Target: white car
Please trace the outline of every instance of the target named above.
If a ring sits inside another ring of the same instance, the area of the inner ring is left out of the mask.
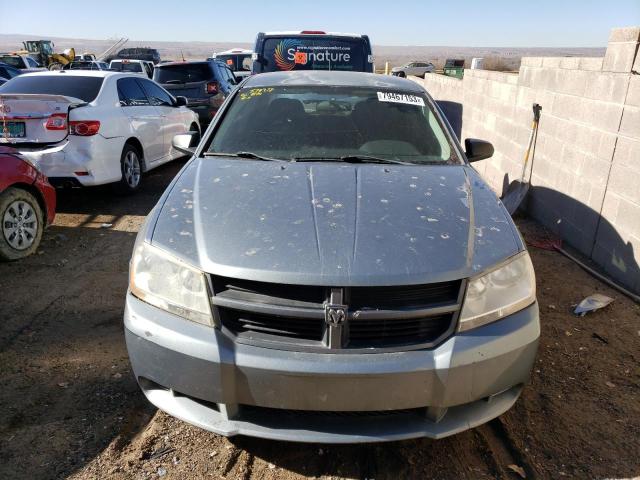
[[[411,75],[415,76],[422,77],[427,73],[431,73],[435,70],[435,66],[429,62],[419,62],[411,62],[407,64],[400,67],[394,67],[391,72],[395,76],[405,77]]]
[[[148,78],[151,78],[153,75],[153,67],[149,65],[151,62],[146,61],[142,60],[117,59],[111,61],[109,65],[109,69],[117,71],[122,72],[134,73],[144,75]]]
[[[0,132],[0,145],[12,145],[37,166],[55,186],[91,186],[119,182],[124,191],[134,191],[139,188],[144,172],[184,155],[172,147],[173,136],[190,131],[200,132],[198,116],[188,108],[184,97],[175,98],[156,83],[139,75],[105,71],[87,71],[69,70],[36,73],[20,75],[0,88]]]
[[[250,50],[237,48],[213,54],[212,58],[220,61],[226,64],[231,69],[238,80],[242,80],[245,77],[251,74],[253,50]]]

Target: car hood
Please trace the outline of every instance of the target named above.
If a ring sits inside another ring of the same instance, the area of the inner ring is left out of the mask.
[[[429,283],[469,277],[522,250],[523,245],[510,217],[500,202],[472,168],[465,166],[405,166],[369,164],[289,163],[217,158],[201,158],[190,161],[158,207],[149,234],[152,244],[171,252],[206,272],[225,276],[278,283],[353,286]]]

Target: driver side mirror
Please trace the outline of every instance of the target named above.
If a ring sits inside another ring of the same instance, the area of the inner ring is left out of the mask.
[[[188,101],[186,97],[182,96],[179,96],[175,97],[176,101],[175,106],[177,107],[186,106],[188,105]]]
[[[467,138],[465,141],[465,153],[469,162],[474,162],[492,157],[494,152],[494,148],[491,143],[480,139]]]
[[[198,144],[200,139],[200,134],[196,131],[191,131],[181,134],[175,135],[172,140],[172,146],[177,150],[188,155],[193,155]]]

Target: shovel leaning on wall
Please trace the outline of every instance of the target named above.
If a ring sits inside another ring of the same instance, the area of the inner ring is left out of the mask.
[[[516,212],[518,208],[524,199],[529,189],[532,173],[532,168],[529,174],[529,177],[525,183],[525,176],[530,156],[533,164],[533,155],[535,151],[540,115],[542,108],[539,104],[534,103],[532,108],[533,110],[533,119],[530,136],[524,158],[521,176],[520,180],[512,182],[507,189],[507,192],[502,196],[502,201],[508,212],[512,215]]]

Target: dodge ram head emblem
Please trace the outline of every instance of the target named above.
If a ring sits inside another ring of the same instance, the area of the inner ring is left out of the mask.
[[[339,305],[325,305],[325,321],[327,325],[334,326],[339,326],[343,325],[346,319],[346,307]]]

